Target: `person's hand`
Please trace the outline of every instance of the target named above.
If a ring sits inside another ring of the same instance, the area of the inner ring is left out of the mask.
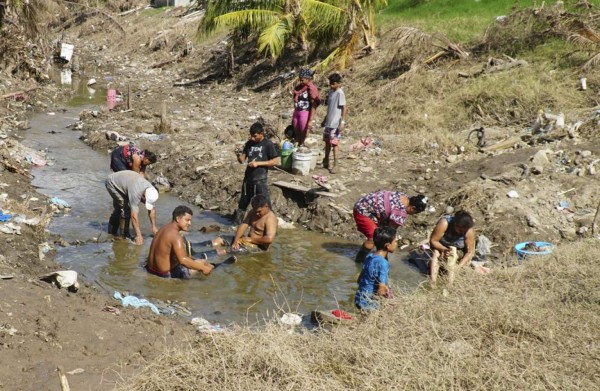
[[[143,243],[143,237],[141,235],[137,235],[139,236],[136,236],[135,240],[135,244],[138,245],[142,245]]]
[[[240,241],[236,240],[232,243],[231,248],[234,250],[239,250],[239,249],[241,245]]]
[[[338,129],[340,132],[344,129],[345,123],[344,121],[341,121],[338,127]]]
[[[153,235],[156,235],[158,232],[159,231],[157,227],[155,226],[153,226],[152,229]]]
[[[248,167],[254,168],[258,167],[258,162],[254,161],[252,161],[248,163]]]

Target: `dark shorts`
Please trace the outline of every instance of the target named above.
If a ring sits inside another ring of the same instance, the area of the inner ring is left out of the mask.
[[[191,270],[186,267],[180,264],[168,272],[159,272],[149,268],[146,264],[145,268],[149,273],[157,276],[163,278],[170,278],[187,279],[191,278]]]

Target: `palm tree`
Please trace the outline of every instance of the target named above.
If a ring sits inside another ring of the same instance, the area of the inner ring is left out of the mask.
[[[198,30],[200,37],[209,35],[222,25],[233,28],[234,41],[245,40],[253,34],[258,35],[258,47],[259,53],[270,56],[276,60],[291,41],[296,40],[303,50],[307,52],[310,43],[315,48],[328,46],[336,42],[340,44],[322,63],[328,66],[335,59],[338,67],[343,68],[347,59],[354,51],[362,38],[369,48],[375,48],[373,17],[376,7],[387,3],[387,0],[252,0],[243,2],[232,0],[213,0],[209,3],[206,16],[201,23]]]

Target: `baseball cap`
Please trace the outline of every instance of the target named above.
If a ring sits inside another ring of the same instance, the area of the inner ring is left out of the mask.
[[[145,205],[147,210],[152,210],[154,207],[154,203],[158,200],[159,196],[157,189],[153,187],[150,187],[146,189],[145,194]]]

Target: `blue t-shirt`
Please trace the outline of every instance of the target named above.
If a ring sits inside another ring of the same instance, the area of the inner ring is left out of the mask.
[[[358,288],[355,297],[355,305],[360,309],[370,310],[378,308],[378,302],[373,300],[380,283],[388,285],[389,262],[382,256],[371,252],[366,258],[363,263],[362,270],[358,280]]]

